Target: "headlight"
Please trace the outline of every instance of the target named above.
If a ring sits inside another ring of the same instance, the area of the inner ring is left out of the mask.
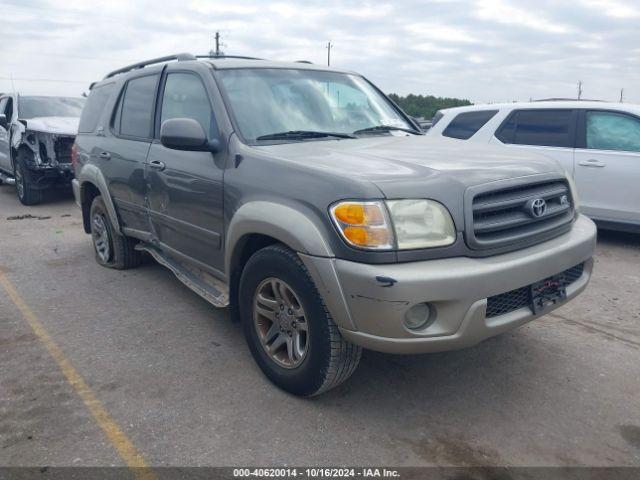
[[[451,216],[446,208],[440,203],[430,200],[397,200],[386,202],[389,209],[395,232],[396,240],[398,249],[412,249],[427,248],[450,245],[455,241],[456,235],[454,226]]]
[[[574,209],[577,213],[579,210],[579,198],[577,188],[574,180],[571,175],[567,172],[566,175],[567,180],[571,191],[571,195],[573,199],[573,203]]]
[[[362,202],[354,201],[340,202],[330,208],[331,216],[342,236],[348,244],[359,248],[377,250],[388,250],[397,249],[401,250],[427,248],[450,245],[455,242],[456,236],[453,220],[445,207],[440,203],[430,200],[415,199],[417,200],[371,201]]]

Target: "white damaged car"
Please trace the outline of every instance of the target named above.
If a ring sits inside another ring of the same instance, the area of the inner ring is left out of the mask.
[[[41,202],[43,190],[63,186],[69,186],[73,175],[71,160],[71,153],[78,127],[79,118],[85,99],[72,97],[26,96],[15,94],[0,95],[0,183],[15,184],[18,198],[25,205],[33,205]]]

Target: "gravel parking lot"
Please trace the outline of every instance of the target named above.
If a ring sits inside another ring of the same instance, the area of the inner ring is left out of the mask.
[[[99,268],[70,193],[56,195],[38,207],[22,207],[17,201],[13,187],[0,186],[0,333],[0,465],[124,465],[122,451],[130,445],[150,465],[382,465],[405,466],[434,465],[637,465],[640,460],[640,236],[606,232],[600,234],[593,281],[585,293],[574,302],[529,325],[464,351],[405,357],[366,352],[352,380],[332,392],[307,401],[278,391],[262,376],[249,353],[238,325],[230,321],[226,310],[216,310],[185,287],[166,269],[150,261],[138,269],[123,272]],[[122,436],[105,434],[105,423],[120,429]],[[73,381],[75,371],[85,382]]]

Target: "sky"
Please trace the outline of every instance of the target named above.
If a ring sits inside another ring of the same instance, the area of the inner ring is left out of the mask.
[[[27,94],[78,95],[87,90],[89,84],[115,69],[141,60],[181,52],[203,54],[212,49],[215,30],[221,31],[224,53],[280,60],[305,60],[326,65],[328,40],[332,41],[331,65],[363,74],[387,93],[432,95],[465,98],[475,103],[482,103],[576,96],[578,80],[583,82],[583,98],[619,101],[622,87],[624,102],[640,104],[640,0],[473,0],[320,1],[178,0],[161,1],[135,0],[0,0],[2,46],[0,50],[0,92],[12,90],[12,79],[16,90]]]

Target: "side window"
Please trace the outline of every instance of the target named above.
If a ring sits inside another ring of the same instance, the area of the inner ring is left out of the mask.
[[[573,111],[566,109],[559,109],[537,110],[522,110],[514,112],[500,128],[495,136],[504,143],[535,146],[572,147],[572,138],[571,131]]]
[[[79,123],[79,133],[91,133],[95,131],[104,108],[114,87],[113,83],[104,85],[93,88],[86,102],[82,111]]]
[[[167,75],[163,96],[160,125],[166,120],[176,118],[190,118],[198,121],[210,138],[217,136],[217,128],[209,100],[204,86],[200,78],[193,74],[187,73],[171,73]]]
[[[442,134],[447,137],[466,140],[470,138],[492,118],[499,111],[495,110],[487,110],[483,111],[474,111],[459,113],[444,130]]]
[[[591,111],[586,113],[586,145],[588,149],[610,150],[636,152],[640,152],[640,120],[627,115],[610,112]]]
[[[150,75],[132,79],[128,81],[123,94],[114,123],[114,127],[122,135],[144,138],[150,138],[153,116],[153,111],[158,75]]]
[[[442,111],[438,110],[433,117],[431,121],[432,124],[431,127],[432,128],[443,118],[444,114]]]

